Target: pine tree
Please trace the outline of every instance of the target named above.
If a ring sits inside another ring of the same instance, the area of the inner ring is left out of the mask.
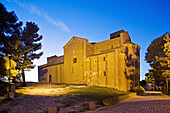
[[[10,69],[7,69],[5,66],[5,62],[7,62],[3,59],[6,58],[9,56],[10,56],[12,61],[16,62],[15,68],[18,70],[22,70],[22,75],[24,84],[25,86],[25,75],[24,70],[33,68],[36,66],[32,63],[34,59],[38,59],[42,56],[43,52],[37,53],[36,51],[40,49],[41,49],[41,42],[42,36],[38,36],[40,35],[37,33],[39,30],[38,26],[35,23],[31,22],[27,22],[25,27],[23,29],[21,28],[22,24],[22,22],[18,22],[18,19],[14,12],[8,12],[4,6],[4,5],[0,3],[0,62],[1,60],[0,67],[0,78],[4,78],[2,77],[5,76],[9,75],[9,73],[5,73]]]
[[[8,48],[11,48],[11,41],[12,43],[11,37],[15,31],[16,31],[21,28],[22,24],[22,22],[18,22],[18,19],[14,12],[15,11],[9,12],[7,11],[3,4],[0,3],[0,62],[1,60],[0,65],[1,65],[0,68],[0,78],[4,78],[4,76],[7,76],[7,73],[4,72],[6,72],[5,63],[4,56],[5,58],[8,54],[12,54],[12,51]]]
[[[24,52],[23,55],[23,60],[21,64],[22,70],[22,75],[24,84],[25,86],[25,75],[24,70],[26,69],[30,69],[35,67],[35,65],[33,65],[33,61],[34,59],[38,59],[42,56],[43,52],[37,53],[35,52],[40,49],[41,49],[41,42],[40,42],[42,38],[43,37],[38,35],[40,34],[37,33],[39,30],[38,26],[35,23],[31,22],[27,22],[26,24],[26,28],[25,26],[24,29],[22,32],[22,40],[23,48],[22,48]]]

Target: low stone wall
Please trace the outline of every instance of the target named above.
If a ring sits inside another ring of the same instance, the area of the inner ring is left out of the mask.
[[[132,94],[125,95],[117,97],[111,98],[112,99],[107,99],[103,101],[103,104],[107,106],[110,106],[123,101],[129,98],[136,96],[136,93],[132,93]]]

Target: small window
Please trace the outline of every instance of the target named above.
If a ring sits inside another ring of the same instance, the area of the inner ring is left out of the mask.
[[[106,60],[104,56],[103,59],[104,62]]]
[[[96,61],[95,59],[94,63],[98,62]]]
[[[106,71],[104,71],[104,76],[106,76]]]
[[[111,45],[111,49],[113,49],[113,45]]]
[[[77,58],[73,58],[73,63],[77,63]]]

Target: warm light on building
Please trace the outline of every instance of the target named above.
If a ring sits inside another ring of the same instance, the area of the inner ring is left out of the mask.
[[[80,84],[84,84],[102,86],[111,87],[120,90],[125,91],[129,91],[133,87],[139,86],[140,74],[140,56],[139,52],[141,47],[131,42],[128,32],[123,30],[121,30],[114,33],[110,34],[110,39],[102,42],[96,43],[89,43],[87,39],[77,37],[73,36],[71,40],[64,46],[64,55],[59,57],[55,56],[49,57],[47,59],[47,64],[38,67],[39,77],[39,83],[63,83]],[[51,75],[52,80],[53,81],[49,80]]]

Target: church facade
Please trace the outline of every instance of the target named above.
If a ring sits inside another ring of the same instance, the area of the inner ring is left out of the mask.
[[[38,67],[38,75],[39,83],[60,83],[79,84],[83,84],[99,86],[110,87],[120,90],[125,91],[129,91],[132,87],[139,86],[140,76],[140,46],[136,44],[132,43],[129,35],[127,31],[121,30],[110,34],[110,39],[108,40],[97,43],[89,43],[87,39],[77,37],[73,36],[69,42],[64,46],[64,56],[52,56],[47,58],[47,64],[42,65]]]

